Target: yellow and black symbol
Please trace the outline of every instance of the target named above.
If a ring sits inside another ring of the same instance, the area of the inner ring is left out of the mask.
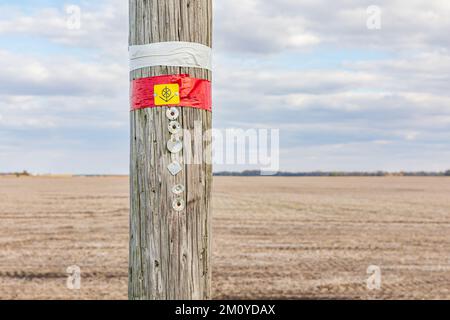
[[[154,101],[156,106],[169,105],[176,105],[180,103],[179,86],[178,84],[164,84],[160,85],[155,85],[154,88]]]

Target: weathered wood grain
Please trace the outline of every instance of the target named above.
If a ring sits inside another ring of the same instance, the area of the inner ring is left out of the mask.
[[[165,146],[170,136],[167,127],[166,108],[149,108],[131,112],[131,157],[130,172],[131,202],[130,225],[129,274],[129,299],[210,299],[211,268],[210,264],[211,250],[210,205],[212,170],[210,162],[201,161],[197,164],[191,164],[193,159],[203,159],[210,158],[211,135],[207,133],[205,139],[196,142],[187,140],[189,134],[194,137],[194,126],[196,122],[202,133],[206,133],[212,126],[212,115],[207,111],[190,108],[181,108],[179,121],[187,132],[184,136],[185,146],[191,145],[192,153],[187,152],[186,148],[179,154],[183,165],[183,171],[173,178],[166,168],[171,161],[171,155]],[[130,16],[129,45],[137,45],[168,41],[184,41],[201,43],[208,46],[212,46],[212,0],[130,0],[129,12]],[[159,66],[144,68],[131,72],[130,76],[131,80],[152,76],[186,73],[193,77],[211,80],[211,72],[203,69]],[[186,202],[186,209],[180,213],[172,209],[173,195],[170,188],[179,183],[185,184],[186,190],[183,195]]]

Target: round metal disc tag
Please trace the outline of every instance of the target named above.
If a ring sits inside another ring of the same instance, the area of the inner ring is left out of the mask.
[[[168,126],[169,131],[170,133],[175,134],[179,133],[181,130],[181,126],[179,122],[175,121],[171,121]]]
[[[181,140],[177,137],[173,136],[172,137],[167,143],[167,146],[168,150],[172,153],[179,153],[183,148],[183,144]]]
[[[170,108],[166,111],[166,115],[168,119],[172,121],[175,120],[179,117],[179,110],[177,108],[173,107],[171,108]]]

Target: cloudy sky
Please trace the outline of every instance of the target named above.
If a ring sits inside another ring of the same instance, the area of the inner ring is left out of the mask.
[[[450,167],[450,2],[446,0],[344,0],[336,1],[314,0],[217,0],[215,5],[214,72],[214,127],[219,128],[280,128],[281,170],[300,171],[323,170],[444,170]],[[0,0],[0,171],[28,170],[37,173],[128,173],[129,145],[127,21],[128,0],[71,1],[66,3],[52,0]],[[71,4],[81,7],[81,24],[79,29],[70,28],[70,17],[66,10]],[[379,29],[376,10],[368,7],[376,5],[381,11]],[[217,169],[239,169],[236,165]]]

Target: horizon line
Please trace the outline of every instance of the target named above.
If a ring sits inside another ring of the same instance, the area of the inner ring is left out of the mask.
[[[388,175],[395,176],[395,175],[402,176],[414,175],[419,176],[450,176],[450,168],[449,170],[437,171],[425,171],[427,170],[411,171],[404,170],[396,171],[375,170],[365,171],[350,171],[328,170],[300,171],[279,171],[272,174],[264,174],[264,172],[260,170],[228,171],[219,171],[213,172],[213,176],[390,176]],[[108,174],[104,173],[32,173],[25,170],[21,172],[0,172],[0,176],[19,176],[42,177],[120,177],[129,177],[129,173],[112,173]]]

